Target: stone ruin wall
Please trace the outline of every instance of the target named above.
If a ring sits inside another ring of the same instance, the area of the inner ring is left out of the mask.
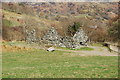
[[[38,39],[37,40],[35,33],[36,35],[36,32],[34,28],[32,31],[26,31],[26,42],[30,43],[35,42],[40,42],[44,43],[45,41],[45,44],[57,46],[61,47],[74,48],[80,48],[81,45],[87,45],[88,37],[83,30],[83,29],[80,28],[74,35],[73,37],[66,36],[64,37],[60,36],[54,27],[52,27],[42,38]]]

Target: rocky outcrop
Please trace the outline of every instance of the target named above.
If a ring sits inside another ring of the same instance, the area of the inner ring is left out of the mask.
[[[34,29],[30,31],[26,30],[26,40],[29,44],[30,43],[36,42],[36,30]]]
[[[57,46],[71,48],[80,48],[81,45],[86,45],[88,38],[84,31],[82,30],[84,29],[80,29],[73,35],[75,36],[71,37],[66,36],[68,37],[63,37],[59,36],[57,32],[53,26],[44,37],[43,35],[43,41],[46,41],[48,43],[46,44],[51,44]]]
[[[87,44],[88,37],[84,31],[82,30],[84,29],[80,29],[74,34],[73,38],[74,44],[76,48],[80,46],[81,45],[87,45],[86,42]]]
[[[63,37],[61,41],[64,46],[68,48],[73,48],[73,39],[70,37]]]
[[[56,46],[61,45],[60,39],[61,41],[61,39],[54,27],[53,27],[47,32],[48,33],[44,35],[42,39],[48,43],[48,44],[52,44]]]
[[[62,37],[59,35],[58,34],[55,28],[53,27],[43,36],[44,37],[39,40],[39,42],[40,42],[51,45],[62,47],[73,48],[71,49],[76,48],[80,48],[81,45],[86,45],[88,38],[84,31],[82,30],[84,29],[79,29],[74,35],[73,37],[65,36],[67,37]],[[32,30],[28,32],[27,30],[26,32],[27,36],[26,34],[26,40],[28,43],[37,42],[36,33],[35,29]]]

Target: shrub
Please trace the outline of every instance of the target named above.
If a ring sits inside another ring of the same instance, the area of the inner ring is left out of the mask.
[[[120,19],[116,20],[118,21],[113,22],[109,29],[108,28],[108,33],[109,37],[113,40],[112,41],[116,42],[120,41],[120,35],[119,31],[120,27],[120,22],[119,24]]]
[[[71,24],[68,28],[68,35],[73,36],[80,27],[81,26],[80,23],[76,22],[74,22],[74,23],[71,27]]]
[[[87,35],[88,36],[90,41],[93,42],[104,42],[105,41],[107,37],[107,33],[105,28],[100,27],[94,28],[87,27],[83,27],[83,28],[85,31]]]

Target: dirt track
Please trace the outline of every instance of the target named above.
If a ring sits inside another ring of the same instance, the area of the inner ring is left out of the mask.
[[[89,51],[85,50],[87,51],[83,50],[68,50],[56,48],[56,50],[62,51],[66,51],[71,53],[65,53],[63,54],[68,54],[73,56],[77,56],[75,55],[80,56],[118,56],[118,53],[112,51],[111,53],[106,47],[96,46],[87,46],[94,49],[94,50]],[[16,46],[21,48],[22,50],[22,48],[26,49],[24,48],[29,49],[34,49],[32,48],[37,49],[42,49],[46,50],[48,49],[44,47],[34,46],[20,45],[13,45],[10,47],[14,46],[12,47]]]
[[[91,46],[87,46],[94,49],[95,50],[90,51],[84,51],[78,50],[80,51],[76,50],[68,50],[58,49],[56,50],[66,51],[73,52],[71,53],[64,53],[67,54],[74,55],[87,56],[118,56],[118,53],[112,51],[111,53],[106,47],[105,47]]]

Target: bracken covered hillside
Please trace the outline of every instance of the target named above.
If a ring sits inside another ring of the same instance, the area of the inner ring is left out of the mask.
[[[118,3],[89,3],[85,2],[73,3],[61,3],[49,2],[47,3],[3,3],[3,6],[1,10],[0,10],[3,14],[2,13],[3,29],[3,39],[8,40],[24,40],[25,36],[25,30],[30,30],[34,29],[36,30],[36,34],[38,38],[43,36],[50,28],[51,27],[55,27],[59,34],[63,36],[69,36],[69,32],[68,30],[69,26],[74,26],[74,22],[75,23],[79,24],[79,27],[82,27],[86,32],[91,40],[96,41],[102,41],[106,40],[107,32],[108,28],[109,30],[110,23],[112,23],[114,21],[110,22],[113,18],[118,17],[117,12],[118,14]]]

